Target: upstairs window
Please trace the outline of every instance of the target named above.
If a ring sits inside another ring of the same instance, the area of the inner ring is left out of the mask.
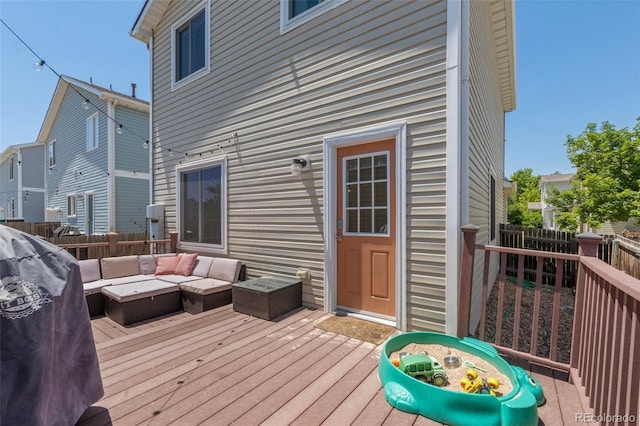
[[[87,117],[86,126],[86,141],[87,151],[97,148],[99,145],[99,117],[97,112],[88,118]]]
[[[56,163],[55,156],[55,141],[51,141],[48,145],[48,158],[49,168],[53,167]]]
[[[10,159],[9,168],[9,179],[10,181],[14,179],[14,157],[13,155]]]
[[[174,88],[205,74],[209,69],[209,5],[207,1],[205,4],[197,8],[193,15],[189,15],[186,19],[172,26],[172,60],[173,64],[172,71],[173,76],[172,83]]]
[[[281,34],[286,32],[320,15],[344,2],[346,0],[281,0]]]

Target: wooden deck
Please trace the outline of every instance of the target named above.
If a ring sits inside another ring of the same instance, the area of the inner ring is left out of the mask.
[[[101,367],[105,396],[82,416],[78,425],[194,425],[198,424],[215,425],[235,424],[298,425],[431,425],[438,424],[420,416],[408,414],[392,408],[385,400],[377,374],[377,365],[381,347],[313,328],[327,313],[318,310],[301,309],[276,321],[267,321],[235,312],[228,305],[199,315],[181,313],[126,327],[121,326],[106,318],[93,319],[92,323]],[[575,387],[550,371],[525,365],[516,360],[509,360],[528,369],[542,384],[548,402],[539,411],[540,425],[575,424],[576,413],[583,412]]]

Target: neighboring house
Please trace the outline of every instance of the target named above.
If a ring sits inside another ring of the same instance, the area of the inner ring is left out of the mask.
[[[132,36],[148,44],[152,69],[152,203],[165,204],[167,228],[179,231],[179,249],[243,259],[251,277],[277,274],[294,275],[301,269],[311,272],[303,281],[303,304],[329,311],[343,310],[405,329],[456,331],[462,224],[479,225],[478,243],[495,242],[499,223],[504,221],[504,115],[515,107],[514,1],[324,1],[178,2],[147,0],[131,31]],[[474,291],[473,322],[478,322],[480,291]]]
[[[29,143],[9,146],[0,155],[0,220],[18,219],[27,222],[44,222],[45,205],[44,200],[45,196],[44,181],[44,150],[42,145],[35,143]]]
[[[542,215],[543,229],[548,229],[559,230],[559,227],[555,220],[556,212],[554,207],[546,202],[546,199],[553,187],[561,191],[569,189],[574,174],[551,174],[549,175],[542,175],[540,178],[540,183],[541,199],[539,207],[541,211]],[[536,205],[530,206],[531,211],[535,209]]]
[[[138,232],[146,230],[146,207],[149,203],[149,150],[145,149],[149,131],[149,106],[147,101],[64,76],[59,80],[36,142],[45,146],[45,167],[47,215],[58,212],[60,221],[78,228],[88,234],[114,232]]]

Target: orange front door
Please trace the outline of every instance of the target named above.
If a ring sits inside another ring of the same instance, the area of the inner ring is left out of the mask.
[[[396,261],[395,196],[395,140],[390,140],[340,148],[337,151],[338,176],[337,181],[337,254],[337,303],[340,307],[394,317],[396,313]]]

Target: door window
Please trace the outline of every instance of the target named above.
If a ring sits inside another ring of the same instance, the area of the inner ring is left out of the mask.
[[[343,163],[344,189],[343,202],[344,208],[343,215],[345,223],[345,235],[350,235],[358,234],[388,236],[389,208],[389,151],[358,156],[346,157]]]

